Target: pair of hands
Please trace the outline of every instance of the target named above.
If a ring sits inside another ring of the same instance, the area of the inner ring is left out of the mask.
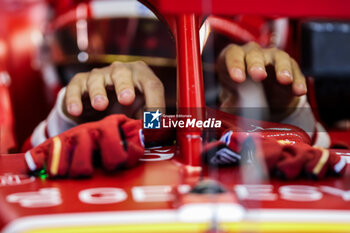
[[[295,102],[297,96],[304,95],[307,91],[304,77],[296,61],[283,51],[275,48],[262,49],[258,44],[252,42],[242,46],[232,44],[226,47],[221,54],[218,60],[218,70],[221,83],[223,88],[221,96],[222,107],[235,107],[236,97],[233,90],[238,83],[242,83],[248,78],[246,74],[250,76],[253,81],[260,82],[266,79],[265,86],[269,85],[269,93],[266,94],[270,104],[274,105],[274,100],[280,101],[283,100],[282,105],[289,106]],[[132,105],[136,98],[136,89],[144,95],[146,108],[165,108],[165,97],[163,84],[148,66],[142,61],[127,63],[115,62],[109,66],[99,69],[94,69],[90,72],[76,74],[67,87],[63,109],[66,114],[74,119],[78,119],[82,114],[86,104],[82,102],[82,97],[84,93],[88,93],[92,108],[98,111],[103,111],[107,109],[111,100],[107,94],[106,87],[113,87],[115,93],[119,104],[126,106]],[[267,65],[273,67],[273,70],[266,70]]]

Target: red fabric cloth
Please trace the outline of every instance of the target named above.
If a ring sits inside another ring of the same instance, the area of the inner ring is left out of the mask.
[[[71,177],[88,176],[92,175],[94,167],[93,160],[93,153],[96,149],[100,151],[101,160],[103,168],[108,171],[113,171],[121,166],[130,167],[136,164],[139,159],[144,153],[144,148],[142,140],[141,123],[139,120],[133,120],[128,118],[124,115],[111,115],[101,120],[90,123],[82,124],[67,131],[55,137],[48,139],[43,143],[29,151],[36,168],[35,170],[39,170],[47,166],[47,173],[52,177],[70,176]]]
[[[204,155],[210,151],[208,162],[215,161],[216,165],[229,164],[239,164],[239,161],[246,160],[248,159],[243,156],[248,156],[243,153],[248,139],[254,148],[254,160],[258,161],[258,163],[264,162],[271,176],[273,174],[285,179],[294,179],[302,176],[308,178],[316,178],[320,179],[329,174],[333,174],[341,175],[344,173],[346,164],[341,157],[333,153],[326,149],[316,148],[302,142],[296,143],[291,143],[288,141],[280,141],[272,137],[263,137],[264,135],[244,133],[233,133],[232,131],[228,131],[223,136],[220,142],[211,142],[205,147]],[[223,154],[223,146],[225,146],[234,153],[227,152],[227,149]],[[237,154],[240,159],[233,161],[237,158]],[[217,148],[214,153],[213,148]]]

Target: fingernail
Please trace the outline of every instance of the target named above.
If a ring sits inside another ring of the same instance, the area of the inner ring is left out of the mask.
[[[80,112],[80,108],[78,104],[74,103],[70,104],[69,104],[67,108],[68,112],[72,114],[78,114]]]
[[[287,78],[289,82],[290,81],[294,81],[293,80],[292,76],[290,72],[286,70],[282,71],[280,71],[279,74],[280,75]]]
[[[261,72],[262,74],[262,71],[265,75],[266,73],[265,69],[259,66],[254,66],[252,67],[251,67],[250,71],[253,72]]]
[[[244,79],[244,75],[241,69],[237,68],[232,68],[230,74],[231,72],[231,75],[239,81],[243,81]]]
[[[133,95],[133,93],[128,89],[126,89],[122,91],[119,96],[119,99],[127,99],[132,97]]]
[[[98,105],[104,105],[106,102],[107,98],[105,96],[101,95],[98,95],[94,97],[93,100],[93,105],[97,106]]]
[[[266,78],[267,74],[264,68],[263,68],[259,66],[254,66],[250,68],[249,72],[251,76],[254,80],[261,80],[265,78]]]

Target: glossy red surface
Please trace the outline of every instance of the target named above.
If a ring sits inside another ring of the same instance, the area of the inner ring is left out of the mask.
[[[13,150],[16,146],[16,143],[14,129],[14,117],[12,107],[12,102],[10,97],[9,86],[10,81],[9,78],[6,82],[7,77],[7,73],[3,71],[0,75],[0,154],[5,153],[9,153],[12,148]]]
[[[199,44],[199,24],[197,16],[193,14],[181,14],[175,17],[175,23],[174,34],[176,39],[177,53],[177,73],[178,77],[177,82],[177,106],[180,114],[188,114],[197,119],[202,119],[204,112],[200,111],[205,108],[202,68]],[[182,156],[185,164],[196,166],[200,165],[200,154],[202,141],[201,138],[201,131],[193,132],[182,132],[179,130],[177,137],[179,152]]]
[[[62,227],[71,224],[81,226],[93,224],[86,219],[82,222],[80,218],[82,213],[89,214],[95,217],[96,224],[102,224],[97,217],[101,214],[106,216],[117,213],[127,218],[120,222],[116,218],[114,224],[140,223],[140,218],[133,216],[137,213],[144,214],[143,220],[149,223],[159,223],[162,211],[172,211],[178,218],[176,222],[190,221],[201,222],[206,217],[202,216],[189,216],[182,220],[188,211],[194,211],[197,203],[204,204],[212,203],[230,205],[241,208],[244,212],[244,216],[235,216],[232,221],[262,221],[279,222],[284,217],[286,222],[321,221],[332,224],[345,223],[350,213],[349,191],[350,187],[350,171],[348,166],[345,176],[341,178],[329,178],[319,181],[300,179],[292,181],[284,181],[273,178],[268,179],[249,179],[244,172],[248,172],[251,178],[254,172],[252,167],[239,168],[235,167],[215,169],[204,167],[201,172],[189,174],[185,172],[186,166],[179,163],[171,156],[158,161],[149,161],[155,158],[145,156],[138,166],[129,170],[108,174],[97,170],[91,179],[69,180],[71,179],[54,180],[27,177],[22,153],[15,155],[4,155],[0,157],[0,224],[8,230],[15,225],[23,227],[27,230],[39,228],[48,223],[36,221],[34,216],[49,218],[51,226]],[[202,178],[216,180],[227,192],[222,194],[190,194],[189,190]],[[171,148],[160,148],[150,152],[164,151],[159,154],[170,154],[174,152]],[[69,217],[70,224],[63,222],[58,226],[59,218],[64,218]],[[25,217],[30,217],[33,224],[27,226],[24,221]],[[153,218],[144,219],[147,214],[155,214]],[[266,214],[272,215],[266,220]],[[303,216],[304,220],[299,217]]]

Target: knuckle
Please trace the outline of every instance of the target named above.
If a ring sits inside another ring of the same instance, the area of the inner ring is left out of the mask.
[[[238,53],[239,55],[243,55],[244,54],[244,50],[241,46],[237,45],[234,44],[232,47],[232,52]]]
[[[96,73],[100,73],[101,71],[101,69],[97,68],[93,68],[91,71],[91,73],[96,74]]]
[[[146,63],[145,62],[141,60],[138,60],[131,63],[137,66],[148,67]]]
[[[262,57],[261,49],[259,48],[255,48],[251,49],[247,54],[247,57],[256,58],[261,59]]]
[[[239,46],[235,44],[231,44],[227,46],[227,49],[226,56],[234,56],[238,54],[242,54],[243,53],[243,49]]]
[[[279,49],[275,47],[271,47],[273,48],[269,48],[270,52],[275,54],[276,53],[280,50]]]
[[[87,86],[89,89],[93,89],[97,87],[95,86],[98,85],[98,82],[95,81],[97,80],[90,78],[87,80]]]
[[[121,91],[122,90],[126,88],[130,88],[133,87],[133,84],[125,80],[121,80],[115,85],[117,89]]]
[[[66,92],[67,95],[70,94],[77,92],[82,88],[81,85],[81,83],[79,82],[71,82],[67,85]]]
[[[239,46],[235,44],[230,44],[227,46],[227,50],[234,50],[238,48],[239,48]]]
[[[225,61],[227,66],[237,65],[241,67],[244,62],[244,52],[242,48],[236,45],[231,45],[233,46],[229,48],[224,55]]]
[[[289,59],[290,58],[288,53],[282,50],[277,49],[276,54],[277,55],[282,58],[285,59]]]
[[[145,82],[145,86],[150,89],[160,90],[164,90],[164,87],[162,82],[158,79],[151,79],[153,80],[148,80]]]
[[[127,76],[127,75],[131,76],[131,71],[127,66],[123,65],[121,66],[119,66],[114,69],[112,73],[112,78],[116,80],[120,76]]]
[[[95,90],[91,90],[89,93],[91,97],[94,97],[98,95],[104,95],[106,94],[102,91],[104,90],[98,89],[93,89]]]
[[[68,82],[68,86],[78,80],[78,75],[80,74],[75,74],[71,79],[69,83]]]
[[[264,49],[264,53],[268,54],[273,57],[277,53],[279,49],[275,47],[271,47],[273,48],[268,48]]]
[[[249,42],[246,44],[248,47],[255,48],[260,48],[260,45],[253,41]]]
[[[79,95],[77,91],[74,91],[74,89],[67,89],[66,98],[68,100],[72,99],[76,99]]]
[[[257,52],[251,52],[247,54],[246,59],[247,65],[257,64],[261,65],[264,64],[264,60],[265,60],[263,56],[261,56],[261,54]]]
[[[276,58],[276,68],[287,68],[289,71],[291,68],[291,63],[289,59],[285,59],[280,57],[278,58]]]
[[[130,72],[130,69],[125,65],[120,65],[122,66],[118,66],[114,71],[114,72],[119,73],[125,73]]]
[[[235,58],[235,59],[232,60],[232,62],[231,66],[241,68],[241,69],[244,68],[244,64],[243,61],[240,60]]]
[[[87,82],[86,83],[89,88],[92,88],[101,87],[101,85],[103,82],[103,76],[96,76],[88,78]]]
[[[234,44],[230,44],[226,46],[225,50],[230,51],[234,49],[237,45]]]
[[[122,65],[123,63],[119,61],[114,61],[110,66],[114,67]]]
[[[74,94],[68,95],[67,93],[66,98],[66,102],[67,104],[80,102],[80,98],[76,95]]]
[[[70,83],[78,82],[84,79],[85,78],[85,74],[87,73],[78,73],[74,75]]]

